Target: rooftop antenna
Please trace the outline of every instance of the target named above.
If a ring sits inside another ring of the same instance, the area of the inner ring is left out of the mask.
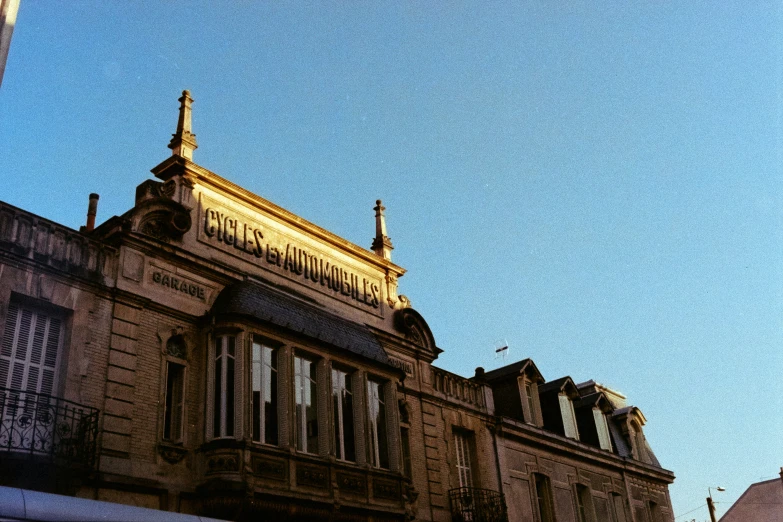
[[[502,339],[500,340],[496,340],[494,344],[496,349],[494,351],[495,355],[495,359],[501,358],[500,359],[504,360],[508,354],[509,350],[509,345],[506,339]]]

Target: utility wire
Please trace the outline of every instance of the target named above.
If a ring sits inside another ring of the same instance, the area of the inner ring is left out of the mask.
[[[676,516],[675,519],[685,516],[689,514],[702,508],[707,506],[707,504],[704,504],[683,514]]]

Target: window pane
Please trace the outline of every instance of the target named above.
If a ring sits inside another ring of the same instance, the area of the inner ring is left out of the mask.
[[[251,381],[252,421],[252,440],[261,442],[263,406],[261,391],[262,381],[262,374],[261,345],[254,342],[252,346]]]
[[[627,522],[625,509],[625,504],[621,495],[617,494],[612,494],[612,504],[614,519],[615,522]]]
[[[226,403],[225,426],[225,436],[234,436],[234,393],[235,395],[234,385],[235,361],[233,357],[228,357],[226,360],[226,378],[225,387]],[[233,347],[234,341],[234,337],[229,337],[229,347]]]
[[[472,487],[472,476],[470,464],[470,456],[469,439],[467,434],[455,432],[454,436],[457,462],[456,463],[460,487],[468,488]]]
[[[525,382],[525,391],[528,404],[529,418],[527,421],[532,424],[536,422],[534,420],[535,416],[534,401],[533,395],[532,386],[530,382]]]
[[[349,375],[345,375],[344,380],[345,386],[343,391],[342,404],[342,429],[344,441],[345,455],[345,460],[355,462],[356,459],[355,452],[354,418],[353,409],[353,396],[351,386],[351,379]]]
[[[222,404],[223,390],[223,372],[222,363],[223,359],[222,355],[223,341],[222,337],[215,338],[215,353],[214,386],[213,409],[213,437],[222,437],[221,425],[221,421],[223,410]]]
[[[388,469],[389,465],[387,429],[386,422],[386,407],[384,396],[383,385],[374,381],[368,381],[368,409],[370,424],[371,463],[374,467],[378,467]]]
[[[265,442],[269,444],[278,444],[278,419],[277,366],[277,352],[269,348],[265,347],[264,355],[265,359],[264,367],[265,383],[264,404]]]
[[[254,342],[252,346],[252,369],[251,373],[252,389],[252,440],[270,444],[277,444],[278,438],[277,432],[278,428],[277,411],[277,371],[276,366],[277,352],[271,348]]]
[[[317,393],[316,363],[295,355],[295,386],[296,408],[296,435],[297,449],[304,452],[313,453],[318,453]]]
[[[534,474],[535,481],[537,500],[541,522],[554,522],[552,503],[552,496],[548,478],[544,475]]]
[[[594,497],[593,502],[596,514],[596,519],[600,522],[605,522],[603,521],[611,522],[612,519],[610,518],[609,511],[608,503],[606,499],[598,497]]]
[[[342,404],[341,399],[341,389],[339,380],[340,372],[333,369],[332,372],[332,403],[334,419],[333,418],[334,434],[334,450],[336,458],[340,459],[344,458],[343,452],[344,453],[341,434],[342,414],[341,408]]]
[[[184,379],[184,366],[175,363],[167,362],[166,396],[164,418],[164,439],[175,441],[179,441],[182,437],[182,414]]]

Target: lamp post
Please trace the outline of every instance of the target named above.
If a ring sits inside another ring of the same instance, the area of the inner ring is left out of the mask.
[[[715,507],[712,499],[711,492],[712,487],[708,487],[708,492],[707,503],[711,520],[711,522],[717,522],[716,517],[715,511]],[[725,491],[725,488],[719,486],[714,488],[717,491],[721,492]]]

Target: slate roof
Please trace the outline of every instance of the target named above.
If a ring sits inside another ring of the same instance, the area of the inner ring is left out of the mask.
[[[570,383],[573,388],[572,393],[577,392],[576,387],[573,382],[573,381],[569,376],[565,376],[543,384],[539,385],[539,393],[544,393],[549,392],[554,390],[561,391],[566,387],[567,383],[571,382]]]
[[[338,316],[269,287],[249,281],[243,281],[229,285],[222,290],[212,306],[211,313],[215,315],[235,315],[247,317],[288,329],[375,362],[390,366],[389,358],[379,342],[366,326],[348,321]]]
[[[533,362],[530,358],[527,358],[522,360],[494,370],[485,373],[484,378],[488,381],[496,381],[511,376],[516,376],[529,365],[531,365],[534,372],[540,376],[540,373]],[[543,377],[541,377],[542,381]]]

